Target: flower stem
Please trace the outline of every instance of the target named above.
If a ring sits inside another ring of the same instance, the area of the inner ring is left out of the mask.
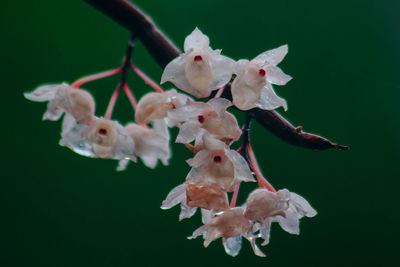
[[[216,98],[220,97],[223,92],[225,88],[225,86],[224,86],[219,89],[214,97],[215,98]]]
[[[122,67],[120,67],[115,69],[106,71],[99,73],[83,77],[75,81],[71,86],[75,88],[79,88],[80,87],[84,84],[88,82],[111,76],[119,73],[122,71]]]
[[[230,205],[230,208],[232,208],[236,206],[236,203],[238,195],[240,184],[239,182],[237,185],[236,184],[234,190]]]
[[[119,84],[116,89],[114,91],[107,108],[106,112],[104,116],[105,119],[110,120],[112,115],[115,104],[117,99],[120,92],[121,87]]]
[[[254,152],[250,143],[247,144],[247,149],[250,159],[250,166],[253,170],[256,176],[260,187],[263,187],[268,189],[269,191],[276,192],[275,188],[272,186],[262,174],[257,162]]]
[[[155,82],[150,78],[142,71],[138,68],[132,63],[131,62],[131,67],[134,72],[147,84],[151,87],[157,92],[161,93],[165,91]]]
[[[132,106],[134,111],[136,110],[137,101],[136,100],[131,90],[127,84],[125,82],[122,87],[130,102]]]

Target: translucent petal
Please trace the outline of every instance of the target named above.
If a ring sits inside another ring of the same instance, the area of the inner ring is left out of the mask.
[[[228,238],[223,243],[225,251],[227,254],[234,257],[238,255],[240,251],[242,244],[242,236],[238,236],[234,237]]]
[[[234,73],[238,76],[242,75],[244,72],[246,68],[249,63],[249,60],[243,59],[240,60],[235,63],[234,69]]]
[[[65,111],[62,109],[58,108],[54,101],[49,101],[47,105],[47,109],[45,113],[43,115],[43,120],[50,120],[55,121],[59,119],[63,115]]]
[[[254,182],[256,181],[253,176],[246,161],[237,151],[233,150],[226,150],[226,154],[227,156],[233,164],[234,167],[235,181],[240,182],[238,181],[250,182]]]
[[[290,203],[294,205],[295,206],[298,213],[300,213],[301,216],[313,217],[317,214],[316,210],[311,207],[311,206],[304,198],[297,194],[292,192],[290,192]]]
[[[179,217],[179,221],[183,220],[183,219],[192,217],[195,213],[197,209],[197,207],[191,207],[187,206],[184,202],[181,202],[181,211]]]
[[[267,81],[273,84],[280,85],[284,85],[292,79],[292,77],[284,73],[279,67],[273,66],[269,66],[266,70],[266,75]]]
[[[76,123],[76,122],[72,115],[66,113],[63,119],[62,128],[61,136],[65,136],[74,126]]]
[[[186,38],[184,42],[184,51],[186,52],[190,50],[191,49],[197,50],[201,50],[205,49],[209,47],[209,38],[205,35],[196,27],[194,31],[188,36]]]
[[[192,158],[187,160],[187,163],[192,167],[197,168],[207,163],[210,159],[211,155],[209,151],[205,150],[201,150]]]
[[[267,64],[275,66],[281,62],[288,52],[288,47],[287,45],[283,45],[279,47],[262,53],[255,58],[254,60],[261,61],[267,63]]]
[[[186,184],[181,184],[172,189],[168,194],[166,198],[162,203],[161,209],[169,209],[178,204],[182,202],[186,201]]]
[[[200,124],[198,122],[194,122],[188,121],[181,125],[179,133],[176,139],[176,142],[179,143],[189,143],[192,141],[201,134],[200,128]]]
[[[231,79],[233,71],[233,69],[235,65],[235,61],[227,57],[214,53],[212,56],[212,65],[213,69],[214,79],[212,83],[212,88],[219,88],[225,86]]]
[[[252,238],[249,240],[253,250],[254,254],[260,257],[266,257],[266,256],[257,245],[256,243],[256,239],[254,238]]]
[[[235,106],[242,110],[248,110],[257,107],[257,103],[259,100],[261,94],[262,88],[251,87],[247,84],[245,82],[243,78],[238,76],[233,82],[231,86],[232,97],[233,99],[232,101]]]
[[[202,219],[202,223],[205,224],[209,223],[212,220],[213,216],[213,212],[209,210],[205,209],[201,209]]]
[[[280,226],[287,232],[293,234],[299,235],[300,231],[299,224],[299,220],[297,215],[295,212],[287,211],[285,215],[286,218],[285,218],[281,216],[277,216],[276,219],[279,223]]]
[[[277,108],[281,106],[285,109],[286,112],[287,108],[287,104],[285,100],[277,95],[276,94],[273,89],[271,85],[272,84],[267,83],[261,91],[260,97],[256,106],[260,108],[261,109],[268,110],[272,110]]]
[[[41,102],[46,101],[50,101],[54,99],[57,92],[60,88],[64,88],[69,87],[69,85],[65,83],[61,84],[51,84],[39,86],[30,93],[24,93],[25,98],[26,98],[32,101],[37,101]]]

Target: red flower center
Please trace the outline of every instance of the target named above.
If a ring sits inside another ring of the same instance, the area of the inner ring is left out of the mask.
[[[198,117],[198,121],[201,123],[205,123],[204,122],[205,119],[203,115],[199,115]]]
[[[213,160],[215,161],[213,162],[220,163],[222,160],[221,156],[215,156]]]
[[[100,128],[98,131],[99,135],[105,136],[106,134],[107,136],[107,130],[103,128]]]
[[[263,69],[259,69],[259,71],[258,72],[261,77],[264,77],[266,75],[266,71]]]
[[[198,55],[194,57],[194,61],[198,62],[196,61],[202,61],[202,57],[199,55]]]

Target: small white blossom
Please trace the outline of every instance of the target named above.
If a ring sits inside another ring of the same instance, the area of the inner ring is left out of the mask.
[[[65,112],[73,116],[75,120],[81,123],[88,124],[92,123],[94,119],[95,103],[93,98],[90,93],[84,90],[72,87],[65,83],[60,84],[52,84],[40,86],[30,93],[25,93],[24,96],[31,101],[44,102],[48,101],[47,111],[43,115],[43,120],[58,120],[62,115]]]
[[[206,132],[212,135],[216,138],[230,141],[238,139],[242,132],[239,127],[236,118],[230,113],[225,110],[231,105],[231,101],[221,98],[212,98],[208,103],[200,102],[190,102],[180,108],[172,110],[168,112],[168,118],[170,126],[174,125],[179,127],[180,129],[176,142],[181,143],[189,143]]]
[[[287,44],[282,46],[265,52],[259,55],[251,61],[245,60],[239,60],[236,64],[234,72],[237,76],[234,80],[231,87],[232,96],[234,105],[240,109],[244,110],[248,110],[256,107],[267,110],[272,110],[282,106],[286,111],[287,105],[285,100],[276,95],[271,84],[284,85],[292,79],[290,75],[285,75],[279,67],[275,66],[280,63],[288,52]]]
[[[226,191],[233,191],[233,186],[241,182],[253,182],[255,181],[249,168],[245,160],[237,151],[229,149],[229,147],[223,142],[205,134],[202,138],[203,141],[201,145],[202,149],[195,154],[194,158],[187,160],[188,163],[192,168],[185,180],[190,183],[197,183],[200,181],[207,181],[218,184]]]
[[[185,40],[184,47],[185,52],[176,58],[167,65],[164,71],[161,79],[161,83],[168,81],[172,82],[176,87],[198,98],[208,97],[212,91],[225,85],[231,80],[234,65],[234,61],[227,57],[221,55],[221,50],[212,50],[209,44],[209,38],[196,28]]]
[[[162,93],[156,92],[152,92],[147,94],[141,98],[137,105],[135,113],[135,118],[138,123],[151,123],[155,120],[163,119],[167,117],[167,112],[174,109],[179,108],[185,105],[191,99],[189,96],[179,93],[175,89],[171,89]]]
[[[94,123],[89,126],[70,119],[64,125],[68,129],[63,129],[62,138],[60,142],[60,146],[65,146],[77,153],[84,156],[115,159],[120,160],[129,160],[136,161],[135,152],[135,145],[133,140],[122,125],[120,125],[117,121],[113,121],[102,118],[95,118]]]
[[[133,140],[135,144],[135,151],[136,155],[140,157],[143,161],[145,165],[151,168],[155,168],[159,158],[163,163],[164,165],[168,165],[168,161],[171,155],[170,151],[169,142],[169,132],[164,120],[160,119],[161,120],[155,120],[153,128],[151,128],[133,123],[131,123],[125,126],[126,132],[130,135]],[[129,160],[125,160],[120,162],[120,166],[119,170],[124,169]]]

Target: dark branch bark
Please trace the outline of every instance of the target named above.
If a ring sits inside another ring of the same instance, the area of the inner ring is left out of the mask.
[[[94,7],[135,34],[136,37],[142,41],[149,52],[155,59],[162,68],[163,68],[173,59],[179,55],[181,51],[155,24],[142,10],[128,0],[84,0]],[[302,131],[302,127],[295,127],[277,112],[257,109],[253,109],[254,115],[256,120],[275,135],[290,144],[316,150],[322,150],[334,148],[345,150],[349,147],[336,144],[323,137],[308,133]],[[230,95],[229,85],[222,96],[226,98],[231,98]]]

